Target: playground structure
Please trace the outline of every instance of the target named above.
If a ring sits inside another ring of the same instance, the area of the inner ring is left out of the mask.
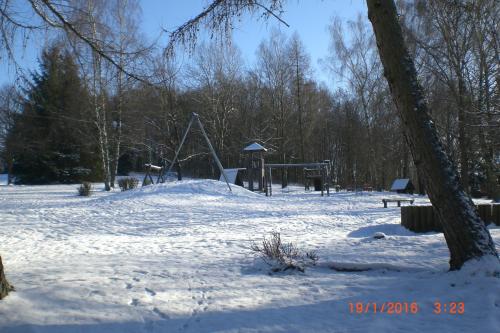
[[[185,132],[179,145],[175,153],[174,159],[171,162],[167,171],[165,173],[165,168],[161,168],[158,178],[162,182],[164,182],[164,176],[171,174],[172,169],[177,161],[179,154],[190,131],[194,123],[196,123],[200,129],[214,160],[215,161],[223,179],[224,179],[230,192],[233,192],[229,183],[228,177],[210,141],[202,123],[199,118],[198,114],[193,112]],[[148,177],[152,180],[151,176]],[[160,168],[159,166],[155,168]],[[144,186],[144,180],[143,183]]]
[[[322,197],[326,191],[328,197],[330,194],[329,186],[330,182],[330,165],[329,161],[323,161],[325,162],[307,163],[274,164],[264,164],[265,172],[265,190],[266,196],[272,196],[272,169],[281,168],[304,168],[304,173],[306,176],[305,181],[306,179],[305,189],[309,190],[311,180],[314,184],[315,190],[320,191]]]
[[[264,191],[265,183],[264,153],[268,150],[258,143],[254,142],[243,149],[243,153],[247,155],[247,164],[246,168],[247,172],[248,189],[251,191],[257,190],[258,191]],[[257,180],[257,187],[254,187],[255,180]]]
[[[243,153],[247,155],[246,162],[246,168],[242,168],[224,169],[217,155],[199,118],[198,114],[192,113],[191,117],[185,132],[172,160],[169,165],[168,169],[150,164],[145,164],[146,172],[142,186],[146,185],[147,178],[154,185],[154,181],[151,174],[154,172],[158,173],[157,183],[165,181],[165,175],[169,175],[178,159],[181,150],[193,124],[197,124],[207,144],[220,172],[220,181],[225,181],[230,192],[231,190],[230,182],[243,187],[243,183],[241,172],[246,171],[246,176],[248,183],[248,190],[255,191],[265,192],[266,196],[272,196],[272,169],[303,168],[306,191],[310,189],[311,183],[314,187],[315,191],[321,191],[321,197],[326,193],[329,197],[330,193],[331,172],[330,171],[330,161],[326,161],[313,163],[289,163],[265,164],[264,154],[268,150],[264,147],[256,142],[250,144],[243,149]],[[286,184],[282,184],[284,188]]]
[[[313,163],[291,163],[271,164],[265,163],[264,154],[268,150],[258,143],[254,142],[243,149],[243,153],[247,155],[247,171],[248,189],[252,191],[258,191],[265,192],[267,196],[272,196],[272,169],[303,168],[305,181],[305,190],[309,190],[312,182],[316,191],[321,191],[322,197],[326,191],[329,196],[330,172],[330,165],[329,161]]]

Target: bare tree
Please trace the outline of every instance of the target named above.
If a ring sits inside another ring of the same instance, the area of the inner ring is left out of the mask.
[[[300,152],[300,160],[305,161],[305,130],[307,119],[307,103],[305,103],[307,90],[306,92],[307,81],[311,73],[309,56],[306,54],[304,46],[298,34],[294,33],[290,39],[289,52],[290,61],[293,68],[292,80],[293,86],[295,110],[298,124],[298,144]]]
[[[203,118],[204,123],[207,124],[209,132],[213,138],[215,147],[218,151],[220,157],[224,160],[229,145],[228,138],[230,134],[230,127],[231,121],[237,110],[236,96],[237,96],[243,68],[240,50],[230,43],[223,45],[216,43],[209,44],[200,44],[195,52],[194,63],[189,69],[189,73],[197,93],[193,96],[196,100],[196,104],[200,106],[200,114]]]
[[[116,100],[112,109],[111,115],[110,140],[110,184],[113,188],[118,170],[118,163],[121,155],[122,135],[122,129],[123,125],[122,118],[126,104],[126,91],[131,88],[132,80],[119,68],[131,68],[136,60],[142,58],[149,52],[149,48],[141,45],[138,35],[138,19],[140,12],[139,3],[135,0],[116,0],[109,2],[110,22],[108,23],[115,46],[113,47],[119,67],[113,67],[114,73],[111,83],[115,88],[114,95]]]
[[[292,82],[294,72],[294,68],[289,55],[288,40],[285,35],[277,30],[273,30],[269,39],[261,43],[258,50],[258,71],[263,84],[264,91],[263,100],[264,106],[272,116],[272,124],[274,131],[274,141],[277,148],[276,150],[281,163],[288,163],[290,158],[289,133],[291,117],[293,111],[291,107],[292,97],[290,82]],[[282,174],[282,186],[286,187],[287,181],[287,173],[285,169]]]
[[[329,27],[332,40],[330,47],[333,55],[329,60],[329,65],[333,70],[347,85],[346,89],[351,93],[355,108],[363,122],[363,128],[356,134],[366,142],[359,146],[358,150],[363,150],[360,160],[360,164],[366,166],[359,176],[367,183],[377,186],[382,182],[377,171],[384,168],[376,163],[383,154],[377,147],[380,141],[372,139],[378,134],[376,127],[380,124],[380,120],[386,112],[380,108],[387,108],[380,101],[387,89],[387,85],[381,84],[382,70],[375,45],[375,39],[368,26],[359,14],[356,20],[347,22],[347,29],[350,33],[348,38],[340,18],[335,18]],[[403,170],[407,169],[408,161],[403,161]],[[401,176],[406,178],[409,173],[404,171]]]

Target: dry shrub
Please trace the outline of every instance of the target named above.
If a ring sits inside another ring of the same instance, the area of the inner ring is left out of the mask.
[[[90,196],[91,194],[92,188],[92,184],[89,182],[84,182],[80,185],[81,186],[77,188],[79,196]]]
[[[290,242],[288,243],[283,243],[279,232],[273,231],[269,239],[264,237],[260,245],[253,243],[250,249],[262,258],[264,262],[268,264],[273,272],[285,271],[290,269],[304,272],[306,267],[315,265],[318,259],[317,253],[314,251],[304,251],[300,249],[294,244]]]
[[[139,187],[138,186],[139,181],[135,178],[131,177],[126,177],[118,180],[118,184],[121,190],[122,191],[126,191],[132,189]]]

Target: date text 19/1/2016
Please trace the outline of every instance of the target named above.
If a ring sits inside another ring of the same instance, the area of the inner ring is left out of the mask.
[[[416,314],[420,312],[421,308],[417,302],[348,302],[349,313],[354,314],[390,314],[388,315],[397,314]],[[465,313],[465,306],[464,302],[447,302],[435,301],[432,306],[432,313],[437,315],[442,314],[460,315]]]

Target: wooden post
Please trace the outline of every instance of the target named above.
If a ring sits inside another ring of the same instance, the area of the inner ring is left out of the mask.
[[[327,196],[330,196],[330,179],[331,181],[329,167],[327,166],[325,166],[325,184],[326,188]]]
[[[253,181],[254,176],[253,175],[253,153],[251,153],[249,154],[247,172],[248,184],[248,188],[251,192],[252,191],[254,190]]]
[[[500,204],[493,204],[492,207],[492,219],[494,223],[498,226],[500,226]]]
[[[164,177],[163,175],[164,171],[164,167],[161,167],[158,173],[157,182],[155,183],[159,184],[160,182],[163,183],[164,183]]]
[[[321,196],[324,196],[325,178],[324,168],[320,167],[321,184]]]
[[[259,152],[258,168],[259,184],[259,191],[264,191],[265,175],[264,161],[263,152]]]
[[[492,205],[490,204],[478,204],[477,207],[479,215],[486,225],[490,224],[492,221]]]

